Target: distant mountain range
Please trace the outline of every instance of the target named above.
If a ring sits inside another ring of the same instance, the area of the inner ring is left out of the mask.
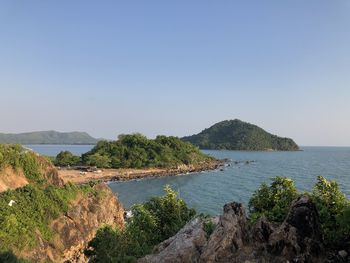
[[[0,133],[0,143],[8,143],[29,144],[97,144],[98,139],[94,138],[85,132],[68,132],[46,131],[36,131],[38,132],[33,132],[14,134],[10,134]]]
[[[228,120],[217,123],[210,127],[195,135],[184,137],[181,140],[187,141],[197,146],[202,149],[215,149],[222,150],[220,149],[233,150],[249,150],[266,151],[270,150],[277,151],[295,151],[300,150],[298,146],[292,139],[279,137],[269,133],[257,126],[237,119],[233,120]]]

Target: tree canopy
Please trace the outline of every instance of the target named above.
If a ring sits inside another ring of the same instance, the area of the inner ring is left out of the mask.
[[[180,165],[199,164],[214,159],[204,154],[196,147],[189,143],[181,141],[178,137],[157,136],[155,139],[149,139],[141,134],[130,134],[128,135],[122,135],[115,141],[99,141],[95,147],[90,151],[82,155],[82,161],[84,164],[91,165],[103,168],[136,168],[159,167],[173,167]]]
[[[267,132],[258,126],[235,119],[236,120],[229,120],[220,122],[210,127],[195,135],[184,137],[181,139],[195,145],[202,149],[248,150],[256,150],[260,151],[269,150],[292,151],[299,150],[298,146],[292,139],[279,137],[271,134]]]

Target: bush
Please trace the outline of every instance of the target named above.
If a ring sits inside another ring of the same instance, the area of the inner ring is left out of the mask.
[[[24,150],[20,145],[10,145],[0,144],[0,170],[1,170],[7,167],[11,167],[15,170],[21,170],[24,174],[28,181],[32,183],[41,183],[43,180],[42,169],[45,162],[41,162],[41,157],[39,157],[33,152]]]
[[[61,151],[56,157],[54,161],[54,164],[57,166],[72,166],[77,165],[81,162],[81,158],[78,156],[73,155],[71,152],[67,151]]]
[[[330,244],[339,242],[344,237],[350,235],[350,204],[346,197],[339,189],[338,184],[334,181],[329,181],[321,176],[316,179],[318,180],[314,187],[312,194],[313,201],[314,201],[318,210],[320,216],[320,220],[325,238],[326,243]]]
[[[327,181],[324,177],[319,176],[311,194],[307,193],[312,199],[315,204],[319,214],[320,222],[326,245],[336,247],[349,238],[350,234],[350,202],[340,190],[338,184],[334,181]],[[270,186],[263,183],[257,191],[256,190],[249,202],[250,216],[250,222],[254,222],[259,218],[263,216],[270,220],[277,222],[281,222],[285,219],[292,201],[299,195],[295,188],[294,183],[291,179],[280,177],[272,178],[273,182]]]
[[[251,198],[249,202],[249,208],[251,221],[253,222],[262,216],[265,216],[267,219],[278,222],[282,222],[285,218],[288,212],[291,203],[298,195],[298,194],[293,181],[291,179],[283,177],[276,177],[272,178],[272,182],[270,186],[264,183],[260,187],[259,189],[255,191]]]
[[[155,197],[143,204],[134,205],[132,208],[133,217],[126,223],[125,229],[113,229],[108,226],[99,230],[95,238],[89,244],[89,248],[85,252],[92,262],[131,262],[144,255],[150,252],[155,245],[177,233],[187,222],[193,218],[196,213],[194,209],[189,209],[183,200],[179,199],[177,193],[172,190],[168,185],[164,189],[166,194],[161,197]]]

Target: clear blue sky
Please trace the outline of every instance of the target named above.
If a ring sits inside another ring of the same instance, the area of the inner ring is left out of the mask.
[[[31,1],[1,0],[0,5],[0,89],[1,93],[0,114],[0,132],[20,132],[37,130],[86,131],[95,137],[116,138],[119,133],[140,132],[152,137],[158,134],[182,136],[196,133],[218,121],[237,118],[256,124],[275,134],[292,137],[301,145],[350,145],[350,1],[346,0],[228,1],[180,1],[67,1]]]

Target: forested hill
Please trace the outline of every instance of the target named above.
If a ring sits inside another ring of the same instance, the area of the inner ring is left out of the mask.
[[[145,168],[158,167],[167,168],[176,167],[180,165],[202,165],[215,160],[215,159],[204,154],[196,147],[189,143],[183,141],[176,137],[158,136],[154,139],[149,139],[141,134],[130,134],[126,135],[120,135],[117,141],[99,141],[92,150],[82,155],[82,164],[95,166],[103,168]]]
[[[0,143],[17,144],[96,144],[98,139],[93,138],[88,134],[84,132],[68,132],[46,131],[38,131],[36,132],[32,132],[16,134],[10,134],[0,133]]]
[[[295,151],[300,150],[298,146],[292,139],[279,137],[269,133],[255,125],[235,119],[236,120],[228,120],[217,123],[210,127],[195,135],[184,137],[181,139],[195,145],[202,149],[215,149],[238,150],[250,150],[265,151],[269,150],[284,151]]]

